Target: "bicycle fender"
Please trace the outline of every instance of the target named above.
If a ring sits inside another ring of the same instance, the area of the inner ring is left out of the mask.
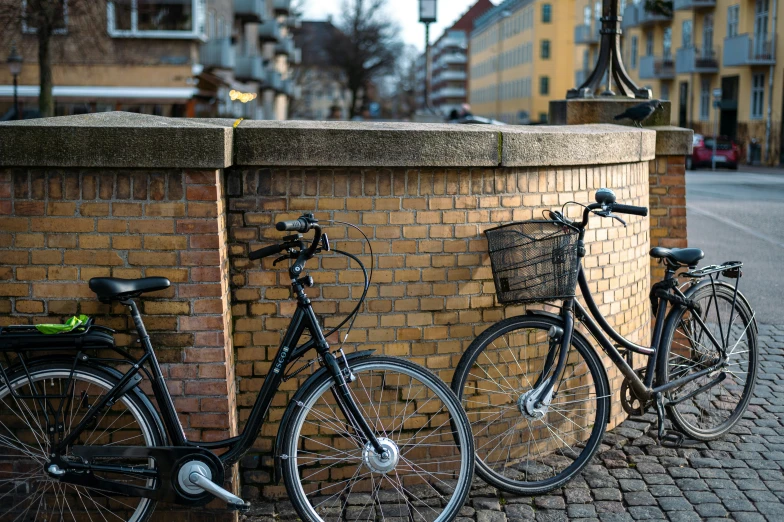
[[[281,419],[275,442],[273,457],[274,459],[274,467],[273,480],[275,484],[279,484],[282,477],[282,462],[281,455],[283,455],[283,435],[286,431],[291,418],[294,414],[297,407],[297,403],[323,375],[327,373],[327,369],[322,367],[311,375],[296,392],[290,402]],[[344,357],[350,362],[359,359],[370,357],[376,350],[365,350],[348,354]],[[338,356],[337,361],[341,365],[343,358]]]

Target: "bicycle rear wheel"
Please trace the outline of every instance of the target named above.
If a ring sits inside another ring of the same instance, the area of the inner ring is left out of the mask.
[[[11,387],[4,383],[0,384],[0,520],[56,520],[62,522],[92,520],[117,520],[140,522],[146,521],[156,506],[154,500],[122,496],[86,487],[61,482],[46,472],[52,439],[58,440],[80,422],[90,407],[117,383],[117,378],[111,373],[92,367],[78,365],[72,373],[73,361],[36,364],[28,367],[29,373],[21,371],[9,376]],[[155,412],[133,391],[99,414],[74,443],[79,446],[94,445],[154,446],[162,444]],[[123,475],[95,472],[104,478],[137,486],[154,487],[154,480],[136,479]],[[104,459],[99,463],[154,469],[154,463],[147,459]],[[77,458],[65,453],[61,458],[68,460]]]
[[[352,364],[355,380],[348,385],[361,412],[391,457],[382,460],[368,444],[364,444],[344,416],[333,394],[334,380],[326,373],[304,393],[283,434],[287,454],[284,461],[283,473],[291,501],[304,521],[364,520],[451,521],[456,517],[466,498],[471,484],[474,464],[473,442],[465,414],[451,390],[432,373],[408,361],[387,357],[368,357]]]
[[[470,421],[476,444],[477,472],[486,482],[505,491],[525,495],[541,494],[559,487],[571,479],[587,464],[599,445],[608,422],[610,394],[605,372],[597,355],[580,337],[574,336],[562,378],[556,386],[551,404],[540,418],[528,414],[521,405],[542,374],[546,357],[551,348],[548,332],[552,326],[563,327],[561,319],[533,315],[510,318],[495,324],[475,339],[461,359],[452,382],[452,388],[461,400]]]
[[[725,283],[703,284],[687,296],[700,305],[700,316],[704,326],[697,321],[694,312],[685,308],[674,310],[664,337],[667,352],[661,356],[659,367],[660,382],[670,382],[710,367],[721,360],[720,352],[707,333],[724,346],[728,359],[723,367],[668,393],[668,417],[679,430],[698,440],[711,440],[719,437],[728,431],[740,420],[750,401],[756,379],[758,362],[757,326],[751,308],[740,292],[734,300],[735,289]]]

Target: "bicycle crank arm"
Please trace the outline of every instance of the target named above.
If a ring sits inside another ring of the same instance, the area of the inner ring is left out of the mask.
[[[228,491],[213,482],[204,473],[204,469],[200,467],[194,469],[187,475],[191,486],[201,489],[226,502],[230,508],[242,511],[246,511],[250,508],[250,504]]]
[[[719,384],[725,380],[727,376],[726,372],[721,372],[714,380],[687,394],[675,400],[670,400],[666,403],[672,405],[677,405],[702,393]]]

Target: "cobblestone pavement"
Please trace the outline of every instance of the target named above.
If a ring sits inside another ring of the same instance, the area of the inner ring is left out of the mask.
[[[572,521],[577,522],[617,522],[638,520],[680,522],[695,521],[784,522],[784,350],[784,326],[760,325],[761,364],[754,398],[744,418],[731,432],[718,441],[691,444],[679,449],[660,447],[655,440],[655,414],[631,418],[607,434],[596,456],[580,477],[548,495],[536,497],[517,497],[500,492],[477,479],[470,497],[457,522],[506,522],[534,520],[540,522]],[[248,522],[269,522],[297,519],[289,501],[267,502],[256,501],[252,512],[244,518]]]

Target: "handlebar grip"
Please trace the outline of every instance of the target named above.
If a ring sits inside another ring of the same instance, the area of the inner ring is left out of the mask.
[[[285,249],[285,245],[279,244],[274,244],[276,245],[271,245],[252,252],[250,252],[248,256],[250,260],[254,260],[261,259],[265,257],[279,253]]]
[[[630,205],[618,204],[617,203],[612,206],[612,212],[634,215],[640,216],[644,217],[648,215],[648,210],[646,207],[642,207]]]
[[[304,233],[310,231],[310,224],[302,218],[295,220],[290,220],[278,222],[276,225],[276,229],[279,231],[292,231]]]

